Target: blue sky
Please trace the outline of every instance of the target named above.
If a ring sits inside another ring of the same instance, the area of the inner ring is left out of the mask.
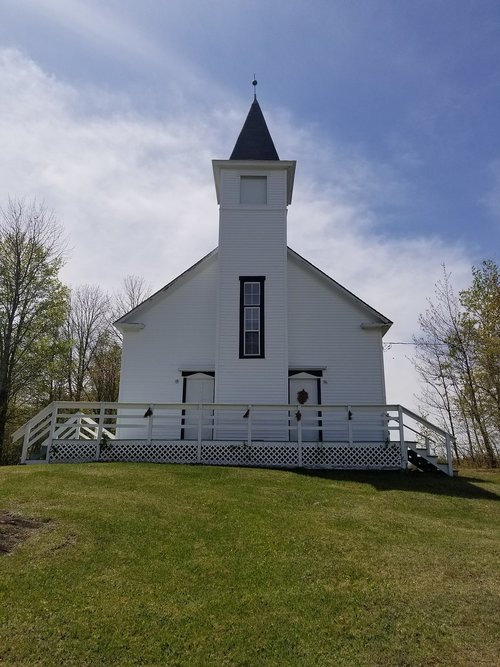
[[[64,225],[72,251],[62,277],[72,284],[97,283],[113,291],[126,274],[141,274],[157,289],[217,245],[217,213],[209,160],[229,156],[251,102],[253,73],[258,79],[258,97],[281,158],[298,160],[295,195],[289,214],[289,242],[292,247],[396,322],[386,339],[408,341],[445,262],[458,289],[468,284],[471,266],[488,257],[500,261],[500,3],[496,0],[308,0],[272,0],[247,2],[235,0],[0,0],[0,205],[10,196],[43,199]],[[405,345],[387,350],[388,398],[411,404],[415,386]]]

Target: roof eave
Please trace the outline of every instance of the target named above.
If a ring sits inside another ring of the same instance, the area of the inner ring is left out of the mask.
[[[356,302],[365,309],[378,320],[378,322],[372,323],[361,323],[362,328],[378,328],[382,330],[382,336],[389,330],[393,323],[390,319],[386,317],[346,288],[332,278],[327,274],[289,247],[287,247],[288,252],[307,267],[314,270],[315,273],[320,277],[336,287],[337,289]]]
[[[189,275],[201,267],[201,265],[216,255],[219,248],[215,248],[171,281],[135,307],[127,313],[114,322],[112,323],[118,330],[130,330],[130,326],[128,329],[124,329],[122,325],[132,325],[132,329],[137,330],[136,322],[130,322],[129,319],[131,315],[136,316],[140,309],[155,302],[161,295],[176,285]]]

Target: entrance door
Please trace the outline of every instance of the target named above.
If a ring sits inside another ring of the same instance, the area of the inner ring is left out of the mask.
[[[303,372],[295,374],[289,378],[289,404],[300,405],[302,400],[308,395],[303,405],[316,405],[320,403],[319,390],[319,378],[306,372]],[[302,436],[302,441],[307,442],[316,442],[320,440],[321,422],[321,413],[316,411],[309,411],[301,410]],[[290,440],[297,441],[297,427],[293,427],[290,432]],[[292,425],[295,421],[295,415],[292,415]]]
[[[213,403],[214,399],[214,388],[215,384],[213,376],[206,373],[192,373],[184,378],[184,403]],[[200,414],[200,410],[195,408],[184,410],[184,427],[182,430],[182,438],[188,440],[198,440],[198,429]],[[212,423],[213,421],[213,410],[207,409],[201,409],[202,426],[201,433],[202,440],[213,440],[213,435]]]

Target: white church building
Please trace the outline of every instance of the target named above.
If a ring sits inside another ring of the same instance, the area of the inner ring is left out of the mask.
[[[102,460],[134,460],[290,467],[401,468],[418,459],[437,467],[434,447],[439,439],[449,448],[449,436],[400,406],[386,406],[382,340],[393,322],[287,246],[287,209],[292,203],[296,162],[279,158],[256,96],[229,159],[215,159],[212,164],[219,215],[218,247],[115,323],[123,335],[119,404],[69,410],[66,403],[56,407],[62,417],[53,417],[47,452],[47,461],[95,458]],[[82,454],[82,433],[88,434],[87,450]]]
[[[119,401],[249,403],[285,404],[297,402],[297,391],[305,390],[311,404],[386,404],[382,338],[391,325],[391,321],[336,282],[287,246],[287,209],[292,203],[296,161],[279,159],[258,101],[254,100],[230,158],[213,161],[215,189],[219,206],[219,242],[217,248],[116,323],[124,337]]]

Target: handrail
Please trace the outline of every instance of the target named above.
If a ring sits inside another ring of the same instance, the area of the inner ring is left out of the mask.
[[[408,409],[402,406],[403,413],[416,421],[420,423],[427,428],[431,428],[434,432],[438,433],[443,437],[449,436],[450,434],[444,430],[437,426],[427,421],[427,420]]]
[[[44,417],[50,415],[52,411],[55,404],[56,403],[52,402],[33,417],[27,422],[16,430],[11,437],[12,442],[15,442],[25,435],[26,429],[39,421]]]
[[[272,410],[280,409],[289,410],[300,408],[301,410],[312,411],[335,409],[347,409],[347,404],[317,404],[299,405],[295,403],[268,403],[264,404],[234,403],[185,403],[173,402],[163,403],[141,402],[91,402],[55,401],[49,405],[59,408],[84,409],[98,409],[102,408],[106,410],[131,409],[183,409],[197,409],[201,406],[205,409],[232,409],[236,410],[249,408],[253,409]],[[352,410],[359,409],[368,410],[397,411],[398,404],[350,404]]]
[[[201,446],[202,439],[245,440],[249,445],[253,442],[273,439],[298,442],[300,461],[302,442],[344,442],[351,445],[366,442],[377,442],[395,445],[400,442],[402,462],[413,439],[406,441],[405,432],[424,438],[428,455],[430,445],[445,454],[451,470],[451,435],[412,411],[398,404],[373,405],[317,404],[289,404],[207,403],[89,402],[55,401],[43,409],[12,435],[13,443],[24,437],[21,461],[25,461],[31,447],[47,445],[47,461],[52,441],[62,439],[96,441],[98,450],[103,434],[109,439],[143,439],[150,443],[154,439],[162,438],[195,440]]]

